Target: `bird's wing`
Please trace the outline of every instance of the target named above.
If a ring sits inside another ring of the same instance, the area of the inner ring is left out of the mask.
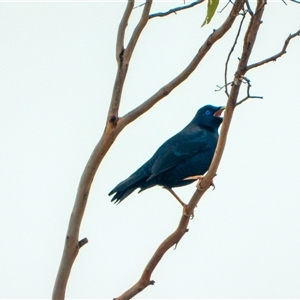
[[[186,129],[180,132],[168,140],[159,148],[155,154],[155,160],[153,163],[151,170],[151,175],[148,180],[177,165],[188,158],[193,156],[198,153],[204,151],[207,146],[209,137],[206,131],[198,127],[195,129]]]

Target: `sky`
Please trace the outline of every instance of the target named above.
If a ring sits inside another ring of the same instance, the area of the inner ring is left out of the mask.
[[[104,128],[117,66],[115,59],[115,44],[118,25],[126,4],[125,2],[0,2],[0,103],[1,135],[0,167],[1,196],[0,225],[2,242],[0,248],[0,299],[25,298],[50,298],[63,249],[65,236],[80,177],[86,163]],[[216,189],[205,194],[195,211],[195,217],[189,224],[189,231],[174,250],[169,250],[152,274],[155,285],[147,288],[135,298],[145,299],[196,298],[300,298],[300,237],[299,156],[300,147],[299,100],[300,38],[294,38],[283,58],[246,73],[252,84],[251,93],[264,99],[250,99],[236,109],[230,130],[225,151],[215,181]],[[183,128],[193,117],[198,109],[205,104],[223,105],[227,102],[224,91],[216,92],[216,85],[224,85],[224,63],[235,38],[238,20],[231,31],[213,47],[196,71],[182,84],[145,114],[127,127],[119,136],[102,162],[93,183],[80,232],[80,238],[87,237],[89,241],[81,250],[73,266],[66,293],[68,299],[114,298],[120,295],[138,280],[146,264],[159,244],[176,228],[183,210],[169,193],[157,186],[139,194],[135,192],[119,205],[111,204],[108,192],[118,183],[126,178],[148,159],[163,142]],[[151,18],[142,34],[133,55],[124,88],[120,110],[122,116],[148,98],[183,70],[209,34],[223,22],[228,13],[228,9],[216,14],[210,24],[201,28],[206,13],[206,3],[164,18]],[[250,64],[259,61],[279,52],[286,37],[300,29],[300,5],[287,1],[268,1]],[[154,1],[151,12],[165,11],[183,3],[178,1]],[[195,183],[175,190],[186,203],[195,191]],[[135,8],[129,23],[126,38],[127,42],[143,8]],[[234,74],[241,48],[240,42],[233,54],[229,72],[229,79]],[[246,96],[244,88],[239,98]]]

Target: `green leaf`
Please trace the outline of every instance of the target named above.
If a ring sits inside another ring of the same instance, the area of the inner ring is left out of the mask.
[[[200,26],[202,27],[207,24],[210,23],[211,20],[214,15],[219,3],[219,0],[208,0],[207,14],[205,19],[202,25]]]

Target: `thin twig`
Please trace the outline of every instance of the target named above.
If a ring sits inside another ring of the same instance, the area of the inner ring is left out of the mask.
[[[234,3],[230,0],[228,0],[224,7],[219,11],[218,12],[218,13],[222,13],[226,8],[229,4],[229,3],[233,4]]]
[[[216,85],[217,89],[215,89],[215,92],[218,92],[225,88],[226,86],[227,84],[227,86],[232,84],[234,82],[230,81],[232,82],[229,82],[225,85],[222,86]]]
[[[300,36],[300,29],[292,35],[291,33],[285,41],[282,50],[278,53],[277,54],[270,57],[259,62],[249,65],[246,70],[249,71],[249,70],[257,67],[269,62],[276,61],[276,59],[280,57],[285,54],[286,54],[286,50],[291,40],[292,39],[298,36]]]
[[[235,107],[237,107],[237,106],[242,104],[244,102],[249,99],[263,99],[263,97],[261,96],[251,96],[250,91],[251,85],[250,80],[246,77],[244,75],[242,82],[247,84],[247,95],[241,100],[236,103]]]
[[[250,15],[253,16],[253,12],[251,8],[250,4],[248,0],[246,0],[246,3],[247,9]]]
[[[135,9],[143,6],[147,3],[145,2],[139,5],[137,5],[133,8]]]
[[[224,77],[225,85],[224,83],[225,88],[225,92],[228,98],[229,95],[227,87],[228,87],[227,77],[228,73],[228,66],[231,55],[234,51],[236,45],[239,37],[240,35],[241,29],[247,13],[245,10],[242,15],[242,18],[239,26],[238,31],[235,38],[233,45],[230,50],[226,60],[225,67]]]
[[[163,17],[171,14],[174,13],[176,14],[176,12],[190,8],[195,6],[204,2],[206,0],[198,0],[196,1],[191,3],[187,5],[174,8],[173,8],[166,12],[152,13],[154,14],[149,15],[149,19],[151,19],[155,17]]]

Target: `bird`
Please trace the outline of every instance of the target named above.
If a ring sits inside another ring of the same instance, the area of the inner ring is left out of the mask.
[[[225,107],[221,106],[205,105],[197,111],[196,115],[186,127],[163,143],[157,150],[149,160],[145,163],[126,179],[121,182],[117,185],[109,192],[109,196],[113,195],[111,202],[118,204],[131,194],[135,189],[140,188],[139,193],[156,185],[161,186],[169,191],[180,203],[184,208],[186,205],[172,189],[190,184],[196,180],[200,180],[207,171],[212,160],[219,137],[218,129],[223,120],[221,114]]]

